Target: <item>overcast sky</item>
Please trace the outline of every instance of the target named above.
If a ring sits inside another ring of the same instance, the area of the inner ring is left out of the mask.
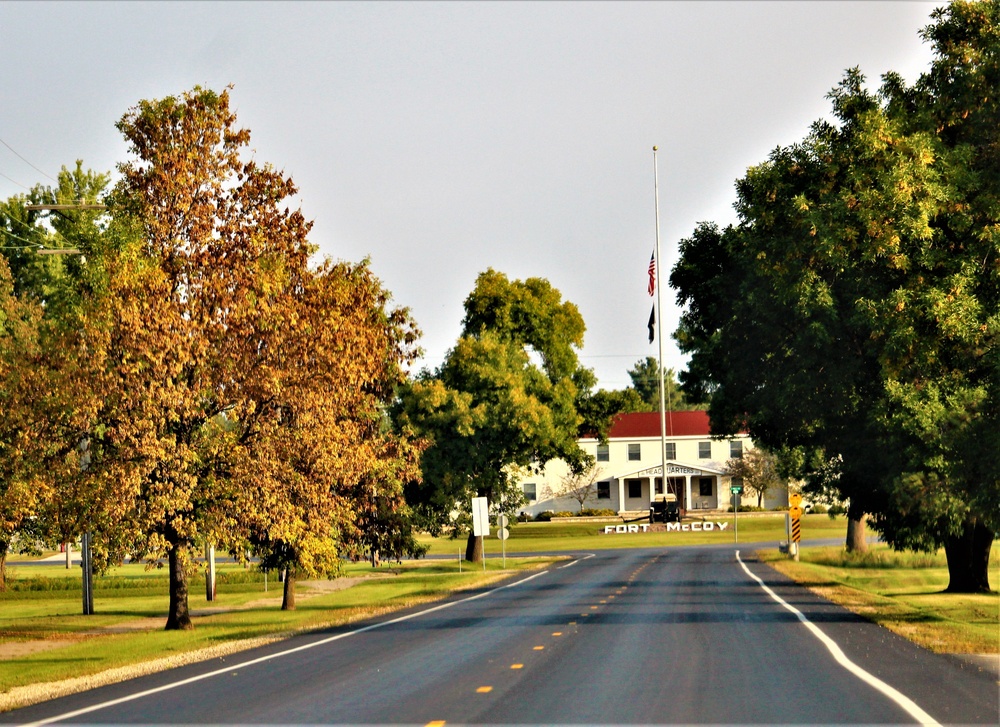
[[[544,277],[580,308],[588,327],[582,357],[607,389],[628,386],[627,368],[657,348],[647,342],[646,270],[655,239],[652,146],[658,145],[661,234],[666,267],[676,260],[676,245],[700,220],[733,221],[734,181],[776,147],[800,140],[811,122],[829,114],[827,94],[848,67],[859,66],[873,84],[889,69],[913,81],[928,65],[932,54],[917,34],[938,2],[456,2],[48,3],[0,1],[0,141],[0,166],[0,199],[49,179],[78,158],[94,170],[111,171],[127,152],[114,124],[137,100],[164,97],[199,85],[219,90],[230,84],[240,124],[250,129],[256,157],[290,173],[302,192],[296,202],[315,224],[311,238],[328,257],[356,261],[368,256],[398,305],[409,307],[423,332],[424,365],[436,367],[459,333],[463,302],[478,273],[492,266],[513,278]],[[685,360],[669,340],[665,365],[683,369]],[[672,332],[678,317],[671,291],[664,329]]]

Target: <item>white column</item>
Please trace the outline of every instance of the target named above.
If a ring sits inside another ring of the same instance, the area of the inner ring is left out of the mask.
[[[625,494],[624,485],[624,480],[620,478],[617,479],[618,487],[618,495],[619,493],[618,502],[619,506],[618,511],[620,512],[624,511]]]
[[[688,511],[692,509],[691,492],[691,475],[686,473],[685,478],[685,507]]]

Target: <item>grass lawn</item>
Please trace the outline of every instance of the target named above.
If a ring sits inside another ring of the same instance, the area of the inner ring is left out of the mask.
[[[894,552],[884,545],[875,545],[863,556],[850,555],[841,547],[805,547],[801,549],[799,563],[773,551],[758,552],[758,556],[782,572],[827,598],[933,651],[945,653],[995,654],[1000,652],[1000,593],[969,595],[942,593],[948,584],[948,571],[943,551],[933,554]],[[995,590],[1000,584],[1000,554],[994,546],[990,562],[991,584]]]
[[[621,534],[602,534],[605,527],[616,522],[568,522],[564,521],[517,523],[510,527],[510,536],[506,543],[506,552],[528,553],[570,551],[588,551],[597,549],[717,544],[756,543],[772,541],[776,544],[786,539],[784,513],[756,513],[739,515],[735,527],[732,514],[705,518],[714,523],[725,524],[727,529],[708,532],[644,532]],[[847,521],[842,517],[831,518],[827,515],[808,515],[803,518],[802,539],[844,538]],[[457,560],[460,552],[464,553],[465,539],[433,538],[425,536],[420,541],[430,546],[430,555],[454,555]],[[490,537],[484,541],[487,557],[500,556],[501,544],[493,527]],[[649,521],[643,520],[634,524],[640,525]]]
[[[0,594],[0,711],[38,699],[3,699],[12,688],[90,675],[159,658],[244,642],[244,647],[296,632],[343,624],[445,597],[451,592],[481,587],[519,570],[542,567],[554,558],[507,559],[507,571],[501,570],[499,561],[487,563],[486,571],[465,565],[460,573],[455,562],[423,561],[373,569],[367,564],[348,564],[341,580],[298,583],[296,611],[280,611],[282,584],[271,580],[265,593],[263,574],[233,565],[219,565],[216,602],[205,601],[204,579],[199,575],[192,578],[190,600],[195,630],[165,632],[167,597],[166,570],[147,572],[142,565],[127,565],[95,580],[95,615],[83,616],[79,568],[67,571],[57,566],[25,566],[8,569],[8,590]],[[351,583],[351,588],[336,588]]]

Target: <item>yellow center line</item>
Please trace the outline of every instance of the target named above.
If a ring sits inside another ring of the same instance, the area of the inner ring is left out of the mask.
[[[488,693],[492,691],[493,687],[491,686],[481,686],[476,689],[477,694],[478,693]]]
[[[544,650],[545,647],[543,645],[533,646],[533,650],[538,651]]]
[[[515,663],[517,664],[512,664],[510,668],[513,669],[522,669],[524,665],[520,663]]]
[[[441,720],[433,721],[427,723],[426,727],[444,727],[447,721]]]
[[[562,635],[562,632],[553,632],[552,635],[557,637]]]

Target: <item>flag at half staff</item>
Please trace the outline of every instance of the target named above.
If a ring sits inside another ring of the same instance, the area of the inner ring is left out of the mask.
[[[648,267],[648,279],[647,292],[651,296],[655,293],[656,270],[655,251],[651,256],[651,258]]]

